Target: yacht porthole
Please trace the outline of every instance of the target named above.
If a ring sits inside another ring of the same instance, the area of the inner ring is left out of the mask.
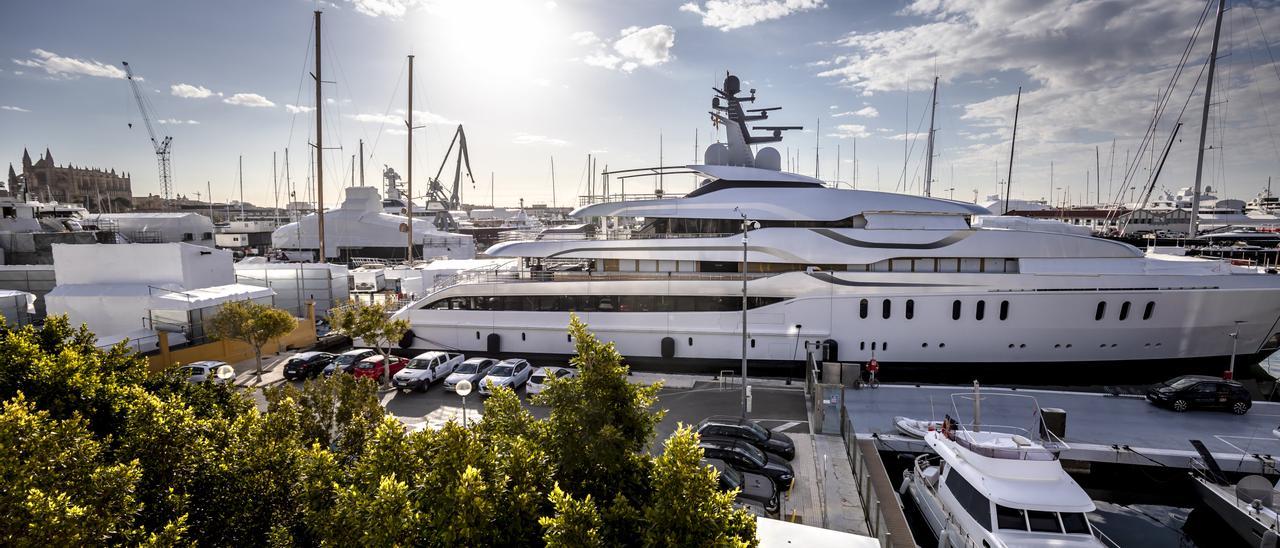
[[[1111,348],[1115,348],[1117,345],[1116,343],[1112,343],[1110,346]]]
[[[1014,344],[1010,343],[1008,346],[1008,348],[1012,349],[1013,348],[1016,346]]]
[[[1026,344],[1024,343],[1020,344],[1019,343],[1019,348],[1025,348],[1026,346]]]
[[[1056,344],[1055,343],[1054,348],[1061,348],[1061,344]]]
[[[926,348],[928,347],[928,343],[926,342],[927,343],[922,343],[921,346],[922,348]]]
[[[945,348],[945,343],[939,343],[938,346],[940,348]]]
[[[1071,348],[1072,346],[1072,344],[1068,343],[1070,344],[1066,344],[1066,348]]]
[[[522,341],[526,341],[526,334],[527,333],[523,332],[521,334],[521,339]]]
[[[688,346],[692,346],[693,344],[693,339],[694,338],[690,337],[688,339]]]

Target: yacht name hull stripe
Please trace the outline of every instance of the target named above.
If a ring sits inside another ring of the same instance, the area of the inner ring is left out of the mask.
[[[655,247],[597,247],[568,249],[553,253],[547,256],[548,259],[558,257],[577,252],[621,251],[632,252],[641,251],[645,252],[660,251],[742,251],[742,246],[657,246]],[[808,263],[809,261],[801,257],[773,247],[748,245],[748,250],[769,254],[788,261],[798,263]]]
[[[830,229],[810,229],[814,232],[831,239],[851,246],[867,248],[890,249],[937,249],[949,246],[970,236],[972,231],[957,231],[946,237],[934,242],[922,243],[870,242],[859,240],[837,233]]]
[[[912,283],[876,282],[861,282],[842,279],[828,273],[816,272],[809,272],[808,275],[815,279],[834,284],[844,286],[869,287],[962,287],[954,284]]]

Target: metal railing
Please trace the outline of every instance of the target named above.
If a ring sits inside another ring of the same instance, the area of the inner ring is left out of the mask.
[[[845,407],[841,406],[840,432],[852,470],[870,536],[875,537],[882,547],[908,548],[917,546],[907,523],[903,509],[873,441],[858,439]]]
[[[443,290],[460,285],[491,283],[612,281],[687,281],[691,280],[714,281],[740,281],[743,277],[742,273],[682,272],[609,272],[575,271],[566,272],[521,270],[516,271],[504,270],[477,270],[460,272],[454,275],[438,278],[426,295],[429,296]],[[747,279],[752,280],[773,276],[780,273],[747,273]]]

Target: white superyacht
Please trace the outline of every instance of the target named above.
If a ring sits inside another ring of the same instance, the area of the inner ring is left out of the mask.
[[[1074,375],[1080,366],[1099,366],[1107,374],[1144,370],[1161,378],[1182,370],[1220,373],[1234,353],[1238,365],[1252,364],[1272,353],[1280,342],[1280,276],[1223,262],[1147,252],[1123,243],[1081,235],[1059,222],[995,216],[976,204],[926,197],[833,187],[817,179],[781,170],[778,150],[757,145],[781,140],[782,126],[748,126],[774,109],[742,109],[756,94],[742,95],[738,78],[729,75],[713,101],[713,118],[726,129],[726,142],[709,146],[704,164],[665,169],[669,173],[695,173],[703,182],[684,197],[611,195],[599,196],[570,215],[602,229],[582,240],[540,239],[496,244],[486,254],[518,260],[519,272],[472,272],[461,275],[396,313],[413,327],[400,345],[415,352],[434,348],[562,361],[575,350],[564,330],[571,312],[579,315],[601,339],[613,341],[628,360],[673,369],[715,370],[734,363],[742,355],[743,281],[746,277],[747,354],[754,367],[789,367],[802,358],[806,342],[825,342],[829,360],[863,361],[875,356],[884,366],[885,377],[907,370],[954,371],[982,366],[1009,374]]]

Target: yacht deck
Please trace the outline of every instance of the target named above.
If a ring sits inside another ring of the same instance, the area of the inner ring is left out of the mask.
[[[1170,467],[1190,469],[1192,459],[1199,457],[1188,440],[1202,440],[1225,470],[1253,473],[1276,470],[1276,458],[1280,458],[1280,438],[1274,438],[1271,432],[1280,422],[1280,403],[1256,402],[1246,415],[1238,416],[1218,411],[1193,411],[1179,413],[1152,405],[1141,396],[982,387],[982,394],[1012,393],[1034,396],[1042,408],[1058,408],[1066,411],[1066,434],[1062,439],[1070,446],[1060,454],[1064,460]],[[931,452],[923,441],[900,435],[892,424],[895,415],[921,419],[942,419],[944,414],[956,415],[951,402],[951,394],[971,394],[971,388],[955,386],[881,385],[879,389],[845,390],[845,405],[858,437],[878,440],[881,449],[903,452]],[[1024,426],[1029,420],[1026,407],[983,405],[982,424]],[[968,422],[971,417],[970,409],[960,409],[961,421]],[[1245,455],[1233,445],[1249,453]]]

